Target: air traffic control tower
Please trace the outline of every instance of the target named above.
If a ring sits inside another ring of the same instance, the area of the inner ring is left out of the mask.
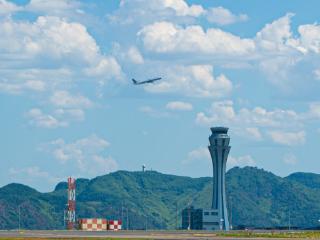
[[[213,167],[213,185],[212,208],[208,213],[206,217],[204,211],[204,226],[207,218],[208,219],[208,223],[211,222],[211,227],[215,226],[215,229],[225,230],[228,231],[229,229],[229,223],[228,218],[226,198],[225,187],[225,180],[226,164],[229,152],[231,147],[229,146],[230,138],[228,134],[228,128],[224,127],[215,127],[211,128],[212,135],[209,138],[210,145],[208,147],[211,155]],[[212,214],[213,216],[207,216]]]

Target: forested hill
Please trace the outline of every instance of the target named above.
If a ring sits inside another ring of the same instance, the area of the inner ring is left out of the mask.
[[[180,213],[185,206],[192,204],[196,207],[206,208],[210,207],[211,197],[211,178],[207,177],[199,178],[193,178],[163,174],[155,171],[139,172],[120,171],[90,179],[77,179],[77,217],[98,217],[123,219],[125,228],[128,223],[129,229],[142,229],[146,227],[150,229],[171,229],[176,227],[176,212]],[[303,228],[317,227],[320,216],[320,175],[308,173],[294,173],[287,177],[282,178],[264,170],[250,167],[234,168],[228,171],[226,178],[226,183],[229,213],[233,226],[261,227],[284,227],[289,225],[289,212],[291,226]],[[19,223],[18,212],[18,206],[20,206],[20,223],[22,228],[31,229],[63,229],[63,212],[66,202],[66,182],[58,183],[53,193],[41,193],[27,186],[19,184],[10,184],[0,188],[0,229],[9,229],[18,228]],[[181,216],[178,216],[178,225],[180,225]]]

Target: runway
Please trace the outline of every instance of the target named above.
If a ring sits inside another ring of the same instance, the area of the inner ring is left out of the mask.
[[[38,238],[43,239],[73,239],[81,238],[79,239],[101,238],[133,239],[163,239],[167,240],[182,239],[190,240],[219,239],[239,240],[250,239],[264,239],[262,238],[248,238],[226,237],[217,236],[216,233],[200,231],[120,231],[116,232],[108,231],[99,231],[95,232],[81,231],[72,231],[56,230],[40,231],[36,230],[32,231],[28,230],[26,231],[0,231],[0,238],[19,238],[34,239]],[[272,238],[265,238],[268,239],[274,239]]]

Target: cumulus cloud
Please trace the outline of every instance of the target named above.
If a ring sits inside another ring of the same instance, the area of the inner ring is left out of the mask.
[[[189,164],[198,161],[202,161],[211,162],[211,158],[210,153],[207,147],[199,147],[189,152],[187,158],[181,162],[183,163],[181,164]],[[256,166],[256,162],[251,155],[245,155],[243,156],[236,157],[230,156],[228,157],[227,164],[227,168],[229,169],[236,166],[242,167],[247,166]]]
[[[45,145],[44,149],[52,154],[54,158],[58,160],[62,164],[71,164],[77,167],[78,170],[82,172],[83,175],[90,177],[96,176],[98,174],[105,174],[111,171],[115,171],[118,167],[117,162],[110,156],[105,156],[105,150],[109,147],[110,143],[106,140],[95,135],[92,135],[87,137],[76,140],[74,142],[68,143],[63,139],[57,139]]]
[[[290,50],[288,48],[288,42],[289,42],[292,35],[290,24],[291,19],[293,15],[293,14],[290,13],[285,15],[285,16],[278,19],[269,24],[266,24],[264,28],[256,34],[255,41],[257,46],[262,49],[265,50],[275,52],[282,52],[286,50]]]
[[[237,157],[229,156],[227,163],[227,168],[229,169],[236,166],[240,167],[249,166],[256,166],[256,162],[251,155],[245,155]]]
[[[244,38],[217,28],[209,28],[205,30],[201,25],[192,24],[184,25],[169,21],[156,21],[143,27],[138,33],[138,37],[142,42],[145,49],[154,54],[155,53],[162,57],[172,55],[182,61],[188,62],[188,56],[193,57],[194,61],[201,63],[209,61],[224,67],[252,67],[257,68],[265,74],[270,82],[285,91],[296,86],[289,83],[302,81],[296,77],[298,73],[296,66],[305,62],[311,62],[316,58],[316,54],[320,53],[319,48],[319,37],[320,28],[318,24],[299,25],[298,30],[299,35],[294,35],[291,26],[291,20],[294,14],[288,12],[286,15],[267,24],[251,38]],[[318,78],[317,70],[314,70],[314,78]],[[219,11],[224,10],[219,7]]]
[[[211,159],[210,156],[210,154],[208,148],[204,147],[200,147],[196,149],[195,149],[188,153],[188,158],[191,159]]]
[[[87,108],[92,106],[93,105],[91,101],[87,98],[81,95],[72,95],[67,91],[62,90],[58,91],[55,91],[51,97],[50,98],[50,102],[54,105],[59,107],[70,108]]]
[[[1,91],[12,94],[19,94],[25,91],[43,92],[46,88],[46,84],[43,81],[39,80],[27,80],[23,82],[14,82],[10,81],[7,79],[2,79],[2,82],[0,79],[0,91]]]
[[[17,11],[21,10],[21,7],[20,7],[13,3],[5,0],[0,0],[0,16],[3,15],[9,15]]]
[[[253,139],[258,141],[261,140],[262,140],[262,135],[260,131],[257,127],[247,127],[246,129],[245,127],[246,135],[246,136]]]
[[[320,69],[317,69],[313,71],[314,77],[315,75],[316,80],[320,80]]]
[[[236,15],[234,14],[229,10],[225,8],[220,6],[220,7],[211,8],[207,11],[206,15],[207,19],[210,23],[214,23],[220,25],[226,25],[233,24],[233,23],[246,21],[248,20],[248,16],[246,14],[242,14]]]
[[[132,45],[128,47],[121,46],[119,43],[115,42],[114,44],[113,42],[113,49],[112,47],[113,55],[114,55],[123,62],[137,64],[142,64],[144,63],[144,59],[140,51],[137,47]]]
[[[177,101],[173,101],[175,102],[171,102],[167,103],[166,108],[169,110],[171,110],[176,111],[174,110],[183,111],[191,111],[193,108],[192,104],[185,102]]]
[[[182,95],[196,97],[216,98],[223,97],[227,95],[231,92],[232,88],[232,83],[225,75],[221,74],[216,77],[214,76],[213,67],[209,65],[193,65],[189,66],[180,66],[170,67],[164,70],[166,76],[161,82],[151,85],[146,86],[145,89],[146,91],[158,93],[178,93]]]
[[[160,22],[157,22],[142,28],[138,35],[142,40],[146,49],[159,53],[194,53],[222,55],[237,56],[245,55],[253,52],[255,47],[253,40],[247,39],[243,39],[230,33],[222,31],[221,29],[215,28],[210,28],[205,30],[199,25],[188,26],[184,28],[169,22],[164,21]]]
[[[212,103],[211,107],[207,113],[201,112],[197,114],[196,122],[202,125],[212,125],[217,124],[236,125],[234,124],[251,127],[253,126],[260,127],[283,127],[298,126],[302,126],[299,115],[295,111],[291,110],[277,109],[270,111],[261,107],[256,107],[252,109],[242,108],[238,111],[235,110],[234,105],[232,101],[228,100],[229,101],[221,101]],[[290,118],[290,124],[288,121]]]
[[[306,132],[303,130],[306,123],[320,119],[320,105],[318,102],[310,103],[309,108],[303,112],[298,112],[288,109],[280,109],[268,110],[262,107],[256,107],[251,109],[247,108],[241,108],[236,110],[232,101],[215,101],[206,112],[199,112],[196,117],[196,123],[206,126],[221,125],[230,126],[237,135],[258,141],[264,139],[263,135],[267,136],[275,143],[289,146],[305,144],[306,138]]]
[[[307,24],[305,25],[301,25],[298,27],[298,31],[300,35],[300,37],[296,39],[292,39],[289,44],[294,47],[301,52],[305,54],[310,53],[320,54],[320,36],[319,38],[320,31],[320,25],[316,24]]]
[[[29,166],[31,167],[19,168],[10,168],[9,171],[9,178],[16,182],[21,182],[24,184],[35,184],[39,182],[45,182],[51,184],[55,184],[58,182],[64,180],[61,178],[59,178],[51,175],[49,172],[41,170],[38,166]]]
[[[196,17],[204,13],[204,10],[201,5],[193,5],[189,6],[184,0],[165,0],[161,2],[163,2],[165,7],[174,9],[177,15],[180,16],[188,16],[188,15]]]
[[[101,51],[94,38],[88,32],[85,26],[76,22],[69,22],[59,17],[39,16],[35,22],[21,21],[15,21],[9,18],[0,22],[0,54],[10,61],[4,61],[6,68],[0,71],[2,75],[1,89],[10,91],[14,88],[21,89],[26,89],[30,88],[38,90],[43,90],[45,85],[53,86],[62,82],[61,78],[70,81],[70,79],[83,79],[85,76],[99,80],[120,79],[123,74],[120,66],[117,62],[114,57],[104,55]],[[51,78],[49,74],[47,75],[49,71],[55,72],[56,78]],[[24,75],[25,71],[35,76],[31,79]],[[44,82],[46,78],[52,79],[52,81]],[[46,65],[44,65],[43,59],[45,59]],[[9,70],[14,69],[14,71]]]
[[[144,113],[152,117],[159,118],[161,118],[166,117],[164,118],[171,116],[169,112],[163,111],[160,110],[149,106],[143,106],[139,108],[139,111]]]
[[[202,15],[205,13],[205,9],[200,5],[195,4],[189,5],[186,1],[182,0],[155,0],[151,1],[147,0],[122,0],[118,9],[111,15],[109,15],[109,19],[114,23],[125,25],[135,25],[140,26],[160,20],[167,20],[185,22],[189,22],[193,19]]]
[[[305,131],[292,132],[288,132],[282,131],[278,130],[280,131],[269,131],[268,134],[274,142],[283,145],[292,146],[297,145],[301,145],[305,143],[305,139],[306,135]]]
[[[45,128],[49,128],[66,127],[67,125],[67,123],[63,121],[60,121],[52,115],[43,113],[41,109],[36,108],[32,108],[27,114],[27,116],[30,120],[29,123],[36,126]]]
[[[298,161],[298,160],[296,156],[294,154],[290,153],[291,154],[287,154],[283,156],[283,162],[288,165],[296,165]]]
[[[209,152],[208,148],[204,147],[199,147],[195,149],[194,149],[187,154],[187,158],[182,161],[181,163],[185,165],[191,164],[191,163],[199,161],[211,161],[210,153]]]
[[[144,62],[144,60],[141,54],[137,48],[135,47],[130,47],[127,53],[127,55],[131,62],[137,64],[143,64]]]
[[[63,13],[68,13],[77,10],[79,11],[80,4],[78,1],[72,0],[54,0],[56,1],[48,0],[31,0],[24,8],[25,11],[29,11],[36,12],[45,13],[49,15],[59,15]]]
[[[37,108],[31,108],[26,114],[26,116],[29,120],[29,124],[37,127],[44,128],[54,128],[65,127],[69,126],[70,122],[77,121],[83,121],[85,113],[82,109],[73,108],[67,109],[58,108],[51,113],[44,113],[41,109]]]

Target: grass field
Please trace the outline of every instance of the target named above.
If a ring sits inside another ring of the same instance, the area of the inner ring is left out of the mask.
[[[266,232],[248,231],[235,231],[233,232],[214,232],[198,232],[196,233],[188,232],[188,239],[205,239],[240,239],[244,238],[246,239],[250,238],[257,239],[320,239],[320,231],[303,231],[299,232],[295,231],[293,232],[271,231]],[[150,235],[139,237],[140,236],[121,237],[116,236],[110,237],[63,237],[59,238],[51,237],[46,238],[42,237],[11,237],[0,237],[0,240],[28,240],[32,239],[41,240],[48,240],[52,239],[59,240],[121,240],[137,240],[144,239],[142,240],[151,239],[159,239],[159,236],[163,236],[163,239],[166,239],[166,233],[165,231],[162,233],[158,233],[157,237]],[[171,235],[171,240],[176,238],[183,239],[181,235],[176,233],[176,235]],[[186,234],[187,232],[182,231],[181,234]]]
[[[320,239],[320,232],[318,231],[311,231],[291,232],[281,232],[277,231],[263,232],[243,231],[240,231],[242,232],[217,233],[217,236],[221,237],[225,237],[248,238],[277,238],[298,239]]]

